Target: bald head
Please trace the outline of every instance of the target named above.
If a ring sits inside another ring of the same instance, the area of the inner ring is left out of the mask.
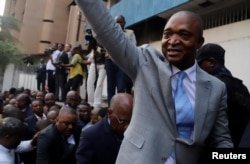
[[[110,107],[108,111],[108,116],[110,120],[110,126],[113,132],[115,132],[119,137],[123,137],[124,132],[127,128],[130,122],[132,115],[133,104],[133,100],[132,95],[125,93],[118,93],[112,97],[110,104]]]
[[[199,30],[195,32],[198,32],[201,37],[203,36],[203,22],[201,18],[198,14],[191,11],[180,11],[178,12],[177,12],[171,16],[167,23],[174,19],[181,17],[186,17],[186,18],[194,20],[195,23],[196,21],[196,25],[198,29]]]
[[[74,109],[77,109],[77,106],[80,104],[81,98],[80,96],[76,91],[72,90],[68,92],[66,97],[66,101],[67,105]]]
[[[126,109],[131,110],[132,110],[133,103],[133,99],[132,95],[125,93],[119,93],[115,95],[114,95],[111,100],[110,104],[110,108],[114,110],[115,112],[118,109],[120,109],[116,107],[122,106],[126,106]]]
[[[59,116],[58,114],[59,117],[66,114],[66,115],[70,114],[71,115],[77,115],[77,114],[76,110],[70,107],[65,106],[61,108],[59,112]]]

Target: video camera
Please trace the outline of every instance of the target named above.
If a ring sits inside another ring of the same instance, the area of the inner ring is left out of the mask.
[[[86,29],[85,36],[85,40],[91,42],[93,38],[92,31],[91,29]]]
[[[44,54],[52,54],[54,50],[51,48],[47,48],[44,50]]]

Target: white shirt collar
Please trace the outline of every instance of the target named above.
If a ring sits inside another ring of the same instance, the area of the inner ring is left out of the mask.
[[[194,65],[183,71],[187,74],[187,77],[193,84],[196,80],[196,76],[197,62],[195,61]],[[181,70],[176,67],[177,66],[171,65],[172,69],[172,76],[176,76]]]
[[[43,114],[42,118],[38,116],[38,115],[34,113],[35,117],[39,120],[42,120],[40,119],[44,120],[48,119],[47,118],[45,114],[43,112]]]

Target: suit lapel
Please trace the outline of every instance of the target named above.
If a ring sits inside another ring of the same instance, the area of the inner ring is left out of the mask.
[[[172,74],[170,65],[165,59],[165,62],[160,62],[158,65],[158,72],[160,80],[161,90],[162,91],[165,108],[163,109],[162,110],[163,116],[167,122],[168,125],[170,123],[173,131],[177,136],[177,130],[175,122],[175,110],[173,98],[172,93],[171,80],[171,76]],[[170,120],[170,122],[169,121],[167,120]]]
[[[210,81],[207,77],[207,74],[204,72],[198,67],[197,68],[197,75],[196,88],[195,113],[194,132],[194,140],[197,140],[199,137],[203,129],[202,128],[205,122],[206,115],[208,110],[208,106],[209,98],[211,90],[211,85]]]

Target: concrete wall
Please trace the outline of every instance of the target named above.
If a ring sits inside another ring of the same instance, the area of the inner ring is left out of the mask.
[[[13,79],[14,77],[15,66],[14,64],[10,64],[8,65],[7,65],[4,73],[3,80],[2,88],[2,92],[6,90],[8,91],[12,86]]]

